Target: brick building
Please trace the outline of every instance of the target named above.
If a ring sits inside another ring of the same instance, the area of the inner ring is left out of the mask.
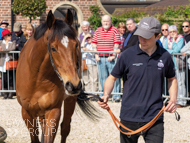
[[[32,23],[34,23],[37,25],[39,25],[40,24],[46,20],[46,16],[50,9],[54,13],[55,17],[64,18],[65,13],[67,8],[71,8],[73,13],[74,13],[75,24],[75,28],[79,28],[78,29],[79,34],[81,31],[80,27],[80,23],[84,20],[86,20],[91,16],[91,12],[89,10],[89,6],[93,5],[97,5],[99,6],[102,13],[108,13],[104,8],[102,5],[100,0],[46,0],[46,3],[47,7],[46,12],[43,13],[41,17],[39,17],[35,20],[32,20]],[[29,21],[29,18],[23,17],[19,15],[15,16],[11,11],[11,4],[13,0],[0,0],[0,21],[5,20],[7,20],[9,23],[10,24],[8,28],[9,28],[10,31],[13,27],[13,24],[17,21],[21,22],[23,26],[23,30]]]

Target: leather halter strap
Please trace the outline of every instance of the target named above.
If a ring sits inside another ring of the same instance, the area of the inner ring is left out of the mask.
[[[50,59],[51,65],[52,63],[53,68],[61,82],[64,86],[65,87],[64,81],[63,80],[56,67],[53,61],[53,60],[51,52],[51,48],[48,40],[48,36],[47,39],[47,41],[48,51]]]

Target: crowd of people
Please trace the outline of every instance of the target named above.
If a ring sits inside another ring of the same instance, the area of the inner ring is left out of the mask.
[[[8,53],[6,52],[11,51],[21,51],[23,47],[26,42],[34,33],[35,29],[35,25],[31,24],[27,24],[25,30],[26,31],[22,31],[22,24],[19,22],[14,23],[13,30],[12,32],[8,30],[9,23],[7,21],[3,20],[0,24],[0,49],[1,53],[0,54],[0,90],[14,90],[14,85],[15,77],[13,77],[14,73],[15,73],[16,69],[10,69],[9,66],[9,61],[17,61],[19,56],[18,54]],[[13,92],[7,93],[9,92],[1,92],[1,96],[2,95],[4,99],[12,99],[14,93]]]
[[[106,79],[110,74],[116,62],[120,56],[124,51],[130,47],[135,45],[139,42],[138,35],[133,34],[138,28],[138,24],[136,24],[134,18],[129,18],[126,20],[126,24],[122,22],[118,24],[117,28],[111,24],[111,17],[107,15],[102,17],[102,27],[100,27],[94,32],[91,28],[90,30],[90,25],[88,21],[84,21],[80,24],[83,31],[80,35],[79,38],[81,42],[81,49],[83,54],[83,58],[86,59],[87,66],[91,65],[87,70],[83,72],[84,76],[84,86],[86,91],[91,91],[95,92],[99,91],[103,92],[104,83]],[[183,107],[187,105],[187,100],[179,98],[186,98],[187,96],[186,78],[190,76],[187,76],[185,68],[186,68],[185,62],[183,65],[179,64],[179,59],[186,59],[185,55],[190,53],[190,26],[189,21],[184,21],[182,25],[184,35],[178,34],[178,30],[176,25],[170,25],[166,23],[161,26],[161,32],[163,36],[157,40],[158,43],[171,54],[183,53],[183,56],[177,55],[173,56],[173,60],[175,65],[175,70],[178,83],[178,95],[179,99],[177,101],[177,107]],[[115,83],[113,92],[117,93],[121,92],[121,82],[119,78]],[[112,96],[112,101],[119,102],[121,101],[121,96],[117,94]],[[115,51],[116,53],[111,54],[101,53],[101,51]],[[123,74],[122,78],[123,82],[123,87],[127,78],[126,74]],[[91,53],[85,53],[85,51],[99,51],[95,54]],[[90,47],[84,44],[90,42]],[[97,82],[99,82],[101,86],[98,87]],[[190,58],[187,58],[189,62],[190,64]],[[99,79],[96,78],[98,74]],[[92,61],[93,63],[93,69],[92,67]],[[165,85],[168,85],[167,81]],[[90,38],[90,40],[85,39]],[[102,95],[100,93],[100,98]],[[187,71],[190,73],[190,70]],[[190,78],[187,80],[190,81]]]

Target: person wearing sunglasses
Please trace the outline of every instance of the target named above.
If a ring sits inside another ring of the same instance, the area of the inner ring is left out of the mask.
[[[187,20],[183,22],[182,25],[182,29],[184,34],[183,35],[187,43],[190,41],[190,22]]]
[[[8,90],[6,89],[13,90],[13,69],[12,71],[10,70],[11,71],[6,70],[6,62],[7,62],[13,59],[12,54],[10,55],[7,53],[1,52],[0,57],[0,72],[2,72],[3,82],[3,90]],[[0,38],[4,39],[0,41],[0,51],[11,51],[16,49],[16,41],[11,42],[11,37],[12,31],[11,33],[8,29],[4,29],[6,30],[2,31],[2,37]],[[13,94],[11,91],[8,95],[8,93],[3,93],[4,99],[8,99],[6,98],[12,99],[13,95]],[[9,78],[7,78],[7,74],[9,74]],[[9,82],[9,86],[8,88],[8,84]]]
[[[164,48],[171,54],[181,53],[180,52],[180,51],[183,47],[185,45],[185,41],[183,36],[179,34],[178,35],[177,27],[175,25],[171,25],[170,27],[169,25],[169,36],[167,38]],[[186,93],[185,78],[185,69],[180,69],[180,66],[178,60],[180,58],[179,54],[178,56],[172,56],[174,61],[176,74],[177,79],[178,83],[178,91],[177,98],[178,96],[177,103],[177,107],[182,107],[186,106],[187,101],[185,99],[181,99],[179,98],[184,98],[186,97]]]
[[[160,39],[161,42],[164,47],[168,34],[169,36],[169,32],[168,31],[169,25],[165,23],[165,24],[162,25],[161,30],[161,31],[163,35]]]

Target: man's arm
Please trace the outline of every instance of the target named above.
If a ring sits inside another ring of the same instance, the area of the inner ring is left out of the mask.
[[[98,101],[99,106],[103,108],[104,109],[108,109],[108,107],[107,103],[110,95],[114,87],[114,84],[117,79],[117,78],[111,75],[109,75],[104,84],[104,94],[101,98],[105,101],[103,102]]]
[[[168,102],[168,104],[165,109],[166,112],[168,112],[172,113],[176,111],[176,106],[177,96],[178,86],[176,77],[175,77],[168,79],[168,87],[169,91],[170,99]]]

